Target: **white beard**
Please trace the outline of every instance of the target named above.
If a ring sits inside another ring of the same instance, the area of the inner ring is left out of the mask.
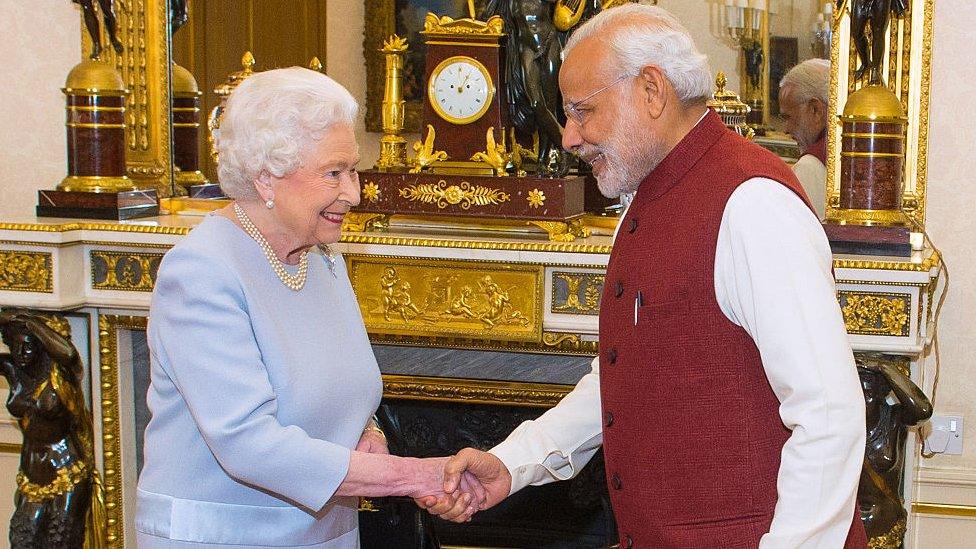
[[[604,167],[601,173],[596,176],[599,191],[608,198],[617,198],[622,194],[635,192],[642,181],[663,159],[666,153],[656,137],[647,133],[647,129],[639,124],[635,118],[619,111],[616,116],[620,122],[614,125],[614,130],[603,147],[596,147],[589,152],[585,146],[581,151],[586,157],[591,158],[591,152],[603,154]]]

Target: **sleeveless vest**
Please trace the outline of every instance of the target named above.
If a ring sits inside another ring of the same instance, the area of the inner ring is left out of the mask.
[[[810,204],[792,171],[774,155],[728,130],[712,110],[644,180],[621,224],[608,264],[600,312],[600,363],[606,472],[622,548],[755,548],[770,526],[777,497],[776,485],[781,451],[790,434],[778,415],[779,402],[766,379],[758,348],[747,332],[727,319],[715,297],[714,268],[717,239],[725,206],[734,189],[749,178],[764,177],[780,182]],[[866,547],[862,524],[852,508],[852,538],[861,542],[847,547]]]

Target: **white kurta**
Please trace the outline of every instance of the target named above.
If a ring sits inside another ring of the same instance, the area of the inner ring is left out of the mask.
[[[826,166],[815,155],[807,154],[802,156],[791,168],[810,199],[812,204],[815,208],[820,219],[824,219],[826,204]]]
[[[771,386],[780,402],[779,415],[792,434],[783,448],[777,484],[778,500],[769,532],[762,538],[760,548],[842,548],[850,526],[865,444],[865,413],[863,396],[835,291],[829,245],[818,221],[802,201],[784,185],[759,177],[744,182],[730,197],[721,222],[716,251],[715,288],[717,300],[727,318],[744,329],[755,341]],[[535,421],[525,422],[491,452],[500,458],[512,474],[512,493],[526,486],[571,478],[587,463],[602,443],[599,364],[595,357],[591,370],[559,404]]]

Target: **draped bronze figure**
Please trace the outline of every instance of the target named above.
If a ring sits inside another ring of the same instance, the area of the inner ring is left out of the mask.
[[[82,389],[83,369],[78,353],[71,343],[47,325],[42,317],[22,312],[2,312],[0,316],[0,336],[11,352],[0,354],[0,368],[10,387],[6,408],[17,420],[24,435],[15,496],[15,510],[10,525],[10,545],[13,549],[54,548],[82,548],[86,538],[86,521],[93,496],[99,500],[100,486],[95,472],[91,421],[86,408]],[[88,529],[93,542],[103,538],[98,533]],[[97,514],[93,519],[101,527]]]
[[[884,51],[888,25],[891,14],[901,18],[908,9],[907,0],[838,0],[838,6],[842,9],[850,1],[851,23],[851,35],[860,59],[860,65],[855,74],[855,79],[859,80],[870,71],[869,84],[882,84],[881,65]]]
[[[94,0],[71,0],[82,7],[85,24],[92,43],[91,59],[96,60],[100,58],[102,47],[98,19],[95,10]],[[118,55],[123,52],[123,46],[117,35],[117,21],[114,10],[113,0],[97,0],[102,17],[111,45]]]
[[[484,18],[497,14],[503,18],[509,38],[506,50],[505,93],[510,118],[520,142],[531,142],[533,134],[538,133],[539,142],[537,174],[558,177],[565,176],[572,164],[572,156],[562,150],[561,100],[558,85],[558,76],[561,63],[561,38],[553,22],[553,0],[489,0],[485,7]]]
[[[878,547],[899,547],[905,531],[907,515],[901,494],[905,463],[905,444],[907,428],[927,419],[932,415],[932,404],[924,394],[892,360],[878,355],[859,355],[856,360],[865,398],[867,434],[865,458],[858,490],[858,504],[868,537]],[[893,394],[895,403],[889,403],[888,394]]]

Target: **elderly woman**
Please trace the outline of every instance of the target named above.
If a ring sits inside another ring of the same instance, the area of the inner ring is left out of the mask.
[[[145,432],[145,463],[138,483],[137,536],[139,547],[275,547],[358,548],[357,496],[437,496],[473,512],[483,494],[479,485],[468,485],[465,493],[442,494],[443,459],[425,460],[388,456],[384,437],[370,418],[380,402],[382,381],[342,259],[327,246],[338,241],[343,217],[359,201],[360,189],[356,168],[360,156],[353,129],[358,105],[346,90],[326,76],[307,69],[291,68],[261,72],[245,80],[229,98],[217,140],[221,188],[235,202],[205,218],[188,237],[170,251],[161,263],[150,312],[151,381],[146,400],[152,415]]]

